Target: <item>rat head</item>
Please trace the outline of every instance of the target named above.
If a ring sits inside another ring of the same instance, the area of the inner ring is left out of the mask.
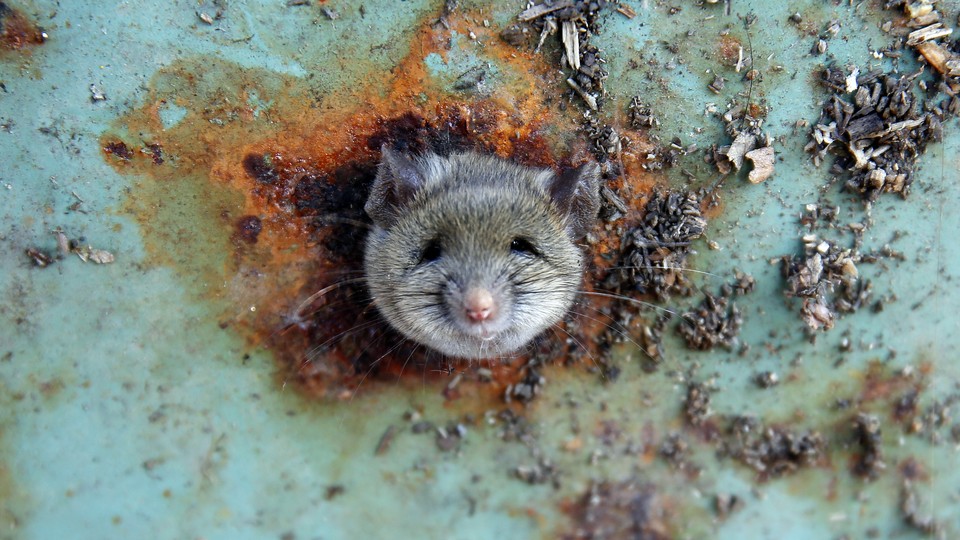
[[[443,157],[432,154],[415,157],[398,154],[384,146],[381,164],[365,209],[375,223],[365,248],[365,272],[370,293],[378,310],[393,327],[409,339],[450,356],[466,358],[488,358],[512,353],[564,317],[583,278],[583,255],[575,243],[592,226],[599,207],[599,168],[592,162],[558,175],[552,170],[524,167],[490,156],[466,152]]]

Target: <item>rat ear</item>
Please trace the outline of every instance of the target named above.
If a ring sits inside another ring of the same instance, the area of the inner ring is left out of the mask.
[[[424,184],[424,176],[418,164],[405,155],[395,152],[385,143],[381,149],[381,161],[367,201],[364,210],[376,224],[383,226],[391,224],[396,218],[398,210],[404,207]]]
[[[565,171],[559,175],[555,175],[548,187],[548,191],[553,202],[566,217],[569,231],[574,240],[582,237],[593,228],[599,211],[600,203],[599,189],[600,177],[600,170],[598,165],[593,161],[582,164],[577,168]]]

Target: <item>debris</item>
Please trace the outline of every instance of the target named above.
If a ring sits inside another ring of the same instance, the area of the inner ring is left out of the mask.
[[[379,456],[385,454],[389,449],[397,432],[397,427],[394,425],[389,425],[381,436],[375,451],[375,455]]]
[[[720,94],[724,88],[726,79],[719,75],[715,75],[714,79],[708,86],[709,90],[716,94]]]
[[[486,89],[486,70],[478,66],[470,69],[465,72],[457,78],[453,85],[454,90],[479,94],[483,94]]]
[[[774,172],[775,151],[770,145],[747,152],[744,156],[753,163],[753,169],[748,174],[748,180],[755,185],[768,179]]]
[[[735,170],[739,170],[742,166],[745,155],[756,147],[757,139],[756,135],[746,132],[741,132],[736,137],[724,154],[734,166]]]
[[[770,137],[763,132],[762,128],[765,109],[758,105],[750,103],[743,105],[733,102],[722,116],[725,126],[725,132],[733,138],[730,145],[714,147],[706,154],[707,163],[714,163],[721,174],[728,174],[734,171],[738,171],[743,167],[744,159],[749,159],[754,166],[747,178],[754,183],[761,183],[774,173],[775,154]]]
[[[724,519],[734,512],[743,508],[745,504],[743,500],[736,495],[725,493],[717,493],[714,499],[714,508],[717,515],[720,519]]]
[[[704,293],[704,299],[696,309],[685,313],[681,315],[681,320],[677,327],[677,331],[685,340],[688,348],[698,350],[708,350],[718,345],[722,345],[730,349],[735,348],[738,342],[737,338],[743,322],[742,314],[735,304],[731,304],[726,296],[715,296],[709,293]]]
[[[939,38],[948,36],[952,33],[952,29],[943,27],[943,24],[939,22],[909,33],[906,45],[911,46],[915,46],[922,43],[927,43]]]
[[[343,494],[346,490],[344,486],[340,484],[335,484],[327,487],[325,491],[325,500],[329,501]]]
[[[652,128],[659,127],[660,123],[654,114],[652,108],[642,102],[639,96],[634,96],[631,101],[628,107],[631,125],[632,129]]]
[[[797,471],[800,467],[815,465],[823,458],[826,446],[822,436],[816,431],[798,434],[785,428],[775,427],[762,428],[754,417],[734,417],[732,421],[731,428],[734,435],[733,440],[725,440],[725,444],[730,445],[727,450],[731,456],[765,476],[778,476]]]
[[[737,295],[742,296],[751,292],[755,289],[756,282],[755,278],[751,275],[736,269],[734,273],[735,281],[729,286],[732,290],[732,293]],[[731,296],[727,293],[724,293],[725,296]]]
[[[84,246],[75,247],[71,250],[75,254],[84,262],[93,262],[97,264],[109,264],[115,261],[114,255],[108,251],[94,248],[88,245]]]
[[[877,70],[859,75],[856,92],[848,92],[847,76],[840,70],[828,66],[822,76],[822,83],[837,92],[825,103],[820,118],[811,131],[811,140],[804,149],[814,154],[813,160],[818,166],[830,151],[837,152],[832,171],[850,171],[845,187],[861,194],[865,200],[874,201],[884,192],[898,193],[905,198],[912,183],[917,160],[929,142],[939,140],[942,134],[942,123],[945,113],[943,108],[930,108],[918,102],[914,89],[917,79],[910,76],[884,75]]]
[[[618,12],[625,16],[629,19],[635,18],[637,14],[629,5],[619,4],[616,10]]]
[[[871,479],[875,479],[881,471],[886,468],[883,458],[881,443],[882,443],[880,421],[877,416],[863,413],[859,413],[852,422],[856,439],[862,451],[853,466],[853,472],[859,476]]]
[[[581,66],[580,61],[579,35],[576,27],[574,21],[570,20],[566,20],[561,23],[561,38],[566,50],[566,57],[568,65],[574,70],[579,70]]]
[[[560,61],[561,68],[571,69],[573,73],[567,78],[567,83],[584,101],[591,111],[598,111],[601,106],[600,100],[604,95],[603,81],[607,76],[607,72],[601,68],[605,62],[601,57],[599,49],[589,44],[589,38],[594,33],[595,20],[599,11],[610,3],[605,0],[561,0],[532,5],[517,16],[521,23],[531,23],[534,27],[540,29],[540,39],[535,51],[539,52],[547,37],[554,34],[559,30],[564,52]],[[503,39],[522,43],[516,31],[512,31]]]
[[[206,24],[211,25],[214,23],[214,19],[208,14],[204,12],[197,12],[197,14],[200,20]]]
[[[575,1],[571,0],[561,0],[551,4],[542,4],[534,5],[521,12],[518,19],[523,22],[528,22],[553,12],[573,6]]]
[[[693,192],[668,192],[656,191],[647,202],[643,219],[636,227],[625,234],[621,243],[621,255],[617,267],[608,274],[604,283],[604,288],[622,293],[653,293],[662,301],[674,293],[686,295],[691,292],[684,272],[692,241],[702,236],[708,223],[701,213],[700,194]]]
[[[544,484],[550,482],[558,484],[559,480],[559,472],[552,463],[551,461],[545,458],[541,458],[538,462],[532,465],[522,465],[514,468],[513,473],[515,477],[531,485]]]
[[[327,19],[332,21],[337,20],[340,16],[338,12],[329,8],[325,7],[321,9],[323,13],[327,18]]]
[[[573,515],[574,529],[557,537],[572,540],[594,540],[620,538],[630,538],[646,540],[665,540],[678,537],[671,522],[673,514],[669,501],[657,493],[656,489],[651,485],[643,483],[636,477],[620,482],[606,481],[592,484],[590,488],[571,505]]]
[[[95,102],[108,100],[106,94],[102,92],[97,85],[91,84],[89,88],[91,95],[91,101]]]
[[[514,385],[508,385],[504,394],[504,401],[510,404],[514,399],[524,403],[532,401],[540,393],[541,389],[546,383],[546,378],[542,376],[534,366],[528,364],[524,369],[525,371],[522,379]]]
[[[705,384],[701,383],[690,383],[687,388],[687,392],[684,407],[684,414],[688,423],[694,426],[702,425],[703,421],[711,414],[710,406],[710,394]]]
[[[689,444],[677,433],[672,433],[663,440],[658,450],[659,455],[665,459],[673,466],[678,469],[685,469],[685,461],[689,448]]]
[[[527,42],[527,28],[515,24],[506,28],[499,34],[501,39],[510,45],[518,48]]]
[[[590,109],[594,111],[598,111],[598,104],[596,98],[592,95],[588,93],[579,86],[573,78],[568,78],[566,82],[587,104]]]
[[[27,248],[25,251],[26,255],[30,258],[37,267],[44,268],[55,262],[54,258],[37,248]]]
[[[909,480],[904,480],[901,489],[901,502],[900,509],[905,523],[911,527],[929,535],[940,534],[942,527],[931,515],[921,516],[919,513],[919,503],[917,494]]]
[[[71,250],[69,241],[67,237],[63,231],[59,228],[52,231],[56,238],[58,250],[58,258],[62,258],[69,254]]]
[[[104,152],[108,154],[111,154],[124,161],[129,161],[133,156],[133,154],[129,147],[122,141],[114,141],[106,144],[103,148]]]
[[[466,432],[465,428],[458,424],[445,427],[437,427],[435,441],[437,446],[441,451],[446,452],[454,451],[459,449],[462,439]]]
[[[622,151],[623,141],[614,127],[607,125],[601,126],[599,122],[595,119],[591,119],[585,125],[584,131],[593,144],[592,150],[597,159],[602,162],[607,160],[610,156],[614,156],[618,154]]]
[[[952,54],[937,43],[929,42],[917,44],[916,48],[923,56],[936,70],[942,74],[953,77],[960,77],[960,59],[956,55]]]
[[[784,276],[787,282],[785,293],[787,297],[803,298],[801,313],[803,319],[811,330],[832,328],[838,312],[852,312],[867,304],[872,290],[870,281],[859,282],[859,272],[856,265],[862,261],[862,256],[857,246],[843,249],[832,242],[821,240],[814,234],[809,234],[803,237],[804,245],[804,256],[783,257],[781,261]]]
[[[755,380],[758,386],[765,389],[773,387],[779,384],[780,381],[778,376],[775,372],[771,371],[766,371],[756,375]]]
[[[600,215],[603,220],[609,222],[616,221],[624,216],[629,210],[627,203],[611,189],[605,185],[601,185],[600,193],[602,202]]]

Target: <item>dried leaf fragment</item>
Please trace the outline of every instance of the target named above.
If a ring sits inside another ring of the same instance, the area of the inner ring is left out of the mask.
[[[745,157],[752,162],[753,168],[748,175],[748,179],[751,183],[758,184],[768,179],[774,172],[775,153],[773,147],[767,146],[746,153]]]

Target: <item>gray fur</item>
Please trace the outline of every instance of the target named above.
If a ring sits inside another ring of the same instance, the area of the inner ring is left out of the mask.
[[[365,209],[374,222],[365,250],[365,274],[375,305],[389,323],[408,338],[452,357],[487,358],[513,353],[565,316],[581,283],[584,262],[581,250],[573,243],[594,223],[599,203],[597,166],[591,163],[572,172],[577,178],[558,176],[551,170],[524,167],[490,156],[467,152],[443,157],[430,154],[413,159],[386,150]],[[463,296],[469,287],[483,287],[492,293],[501,312],[495,321],[484,325],[485,335],[463,318]],[[520,237],[532,242],[538,255],[511,250],[512,239]],[[443,254],[434,261],[421,261],[425,249],[436,238]],[[556,189],[564,177],[566,186]]]

